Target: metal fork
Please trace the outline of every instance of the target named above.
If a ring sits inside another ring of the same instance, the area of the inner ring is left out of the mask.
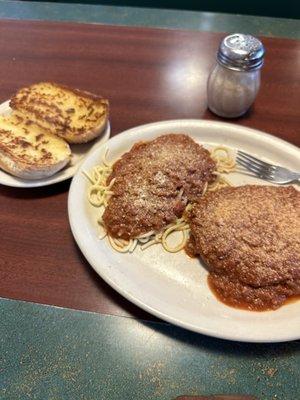
[[[300,173],[292,171],[286,168],[268,163],[257,158],[238,149],[236,157],[236,162],[240,165],[260,178],[274,183],[281,184],[285,184],[295,182],[300,182]]]

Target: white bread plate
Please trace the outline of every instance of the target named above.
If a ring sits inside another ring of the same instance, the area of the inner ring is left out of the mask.
[[[50,185],[66,180],[73,177],[82,162],[89,152],[107,141],[110,136],[110,124],[108,120],[107,125],[100,136],[94,140],[88,143],[70,145],[72,154],[70,163],[63,169],[51,176],[46,178],[35,180],[27,180],[16,177],[0,169],[0,184],[7,186],[23,188],[38,187]],[[0,115],[9,115],[12,111],[9,105],[10,100],[8,100],[1,104],[0,105]]]

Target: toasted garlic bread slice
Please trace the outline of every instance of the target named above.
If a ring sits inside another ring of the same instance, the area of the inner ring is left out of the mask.
[[[85,143],[95,138],[101,134],[107,123],[109,110],[108,101],[96,95],[86,92],[53,83],[43,82],[19,90],[15,96],[10,100],[10,107],[51,132],[63,138],[70,143]]]
[[[13,114],[9,116],[0,116],[0,168],[15,176],[25,179],[31,180],[45,178],[54,174],[63,168],[70,161],[71,155],[71,151],[69,145],[62,139],[48,132],[42,128],[28,120],[25,120],[19,116]]]

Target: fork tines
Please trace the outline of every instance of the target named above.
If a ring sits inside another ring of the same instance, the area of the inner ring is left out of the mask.
[[[236,162],[243,167],[259,176],[263,176],[265,178],[272,178],[274,172],[276,168],[276,166],[270,164],[257,158],[242,151],[238,150],[236,158]]]

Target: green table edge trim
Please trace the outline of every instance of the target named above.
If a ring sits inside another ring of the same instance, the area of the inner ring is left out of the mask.
[[[233,342],[216,339],[193,333],[166,323],[140,321],[132,318],[119,317],[0,298],[0,351],[1,365],[0,398],[4,400],[28,400],[32,399],[51,400],[103,400],[143,399],[170,400],[181,394],[249,394],[257,396],[259,400],[297,400],[300,392],[300,341],[270,344],[257,344]]]
[[[0,0],[0,18],[5,19],[30,20],[65,21],[127,26],[137,26],[200,31],[227,32],[243,32],[259,36],[282,37],[294,39],[300,39],[300,21],[292,19],[227,14],[207,12],[176,10],[142,8],[99,5],[39,2],[29,2]]]

